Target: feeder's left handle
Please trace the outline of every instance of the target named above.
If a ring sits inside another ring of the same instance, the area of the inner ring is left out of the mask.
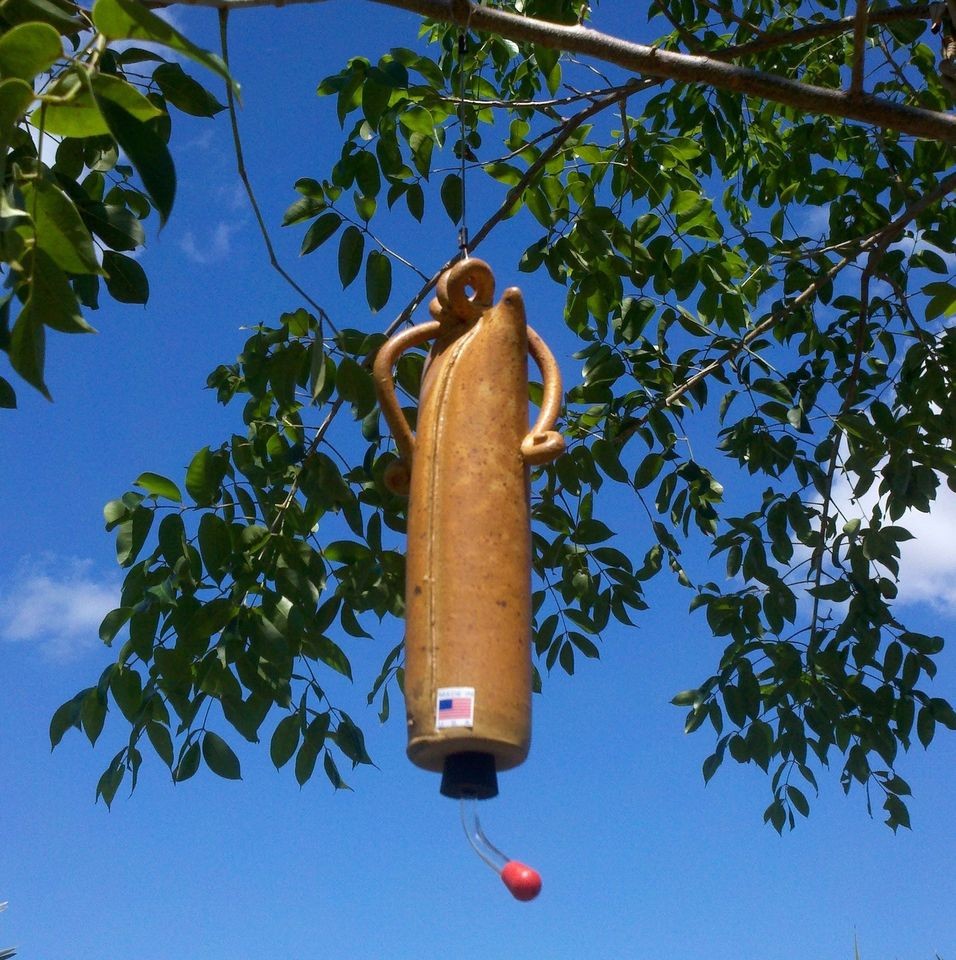
[[[390,469],[385,475],[385,484],[395,493],[407,495],[415,443],[414,436],[399,404],[394,385],[393,370],[402,353],[437,336],[440,328],[438,321],[431,321],[410,328],[394,336],[381,347],[376,356],[373,366],[373,380],[380,407],[398,448],[400,459],[397,469]]]

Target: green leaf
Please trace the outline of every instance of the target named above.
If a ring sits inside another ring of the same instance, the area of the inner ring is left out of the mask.
[[[355,181],[362,195],[368,198],[376,198],[381,188],[381,177],[377,160],[374,154],[367,150],[363,150],[353,156],[355,176]]]
[[[36,127],[42,126],[45,132],[61,137],[83,138],[108,134],[109,129],[96,103],[89,78],[84,74],[73,70],[62,75],[52,86],[49,93],[57,98],[57,102],[45,104],[33,113],[31,119]]]
[[[345,676],[350,680],[353,679],[349,660],[339,646],[325,636],[319,636],[315,642],[316,657],[330,667]]]
[[[149,297],[149,283],[145,271],[135,259],[108,249],[103,255],[103,267],[106,274],[105,281],[110,294],[117,302],[132,304],[145,304]]]
[[[307,196],[294,201],[287,209],[283,217],[282,224],[286,226],[312,219],[326,209],[328,205],[324,199]]]
[[[917,716],[917,735],[922,745],[927,748],[933,739],[935,734],[936,721],[930,708],[924,705],[920,710]]]
[[[133,607],[119,607],[106,614],[99,627],[99,636],[101,640],[105,645],[110,646],[117,633],[129,620],[133,612]]]
[[[167,727],[157,721],[150,721],[146,727],[147,735],[155,751],[167,766],[171,768],[173,763],[173,748],[171,736]]]
[[[55,748],[60,742],[66,731],[71,728],[80,729],[80,709],[86,690],[81,692],[61,705],[54,713],[50,723],[49,733],[51,744],[51,748]]]
[[[353,768],[359,764],[371,764],[371,759],[366,751],[363,733],[350,718],[343,714],[335,731],[334,738],[338,748],[353,762]]]
[[[591,446],[591,452],[596,463],[610,478],[619,482],[628,482],[629,478],[627,471],[620,462],[620,451],[617,445],[602,438],[598,438]]]
[[[336,377],[336,383],[339,394],[342,398],[353,405],[357,418],[362,418],[374,408],[376,400],[374,384],[370,371],[350,357],[345,357],[339,365]]]
[[[234,780],[241,779],[240,764],[237,757],[231,748],[222,737],[211,731],[206,731],[202,740],[202,755],[210,770],[222,778]]]
[[[138,505],[130,514],[128,519],[121,522],[117,529],[116,545],[117,561],[123,568],[131,565],[136,559],[145,542],[152,524],[154,515],[152,511]]]
[[[796,786],[787,786],[787,795],[794,808],[804,817],[808,817],[810,808],[805,795]]]
[[[173,772],[173,778],[174,782],[182,782],[192,777],[198,771],[200,759],[200,745],[198,741],[193,741],[181,751],[178,763]]]
[[[430,155],[433,142],[435,122],[433,117],[429,111],[420,105],[414,104],[399,115],[399,122],[412,134],[419,134],[429,146],[426,151]],[[409,140],[413,150],[417,153],[416,144]]]
[[[92,238],[71,199],[50,180],[39,178],[23,185],[24,206],[32,217],[37,247],[50,257],[55,264],[68,273],[79,274],[89,273],[96,274],[101,272],[95,256]]]
[[[421,186],[417,183],[413,183],[409,187],[405,194],[406,202],[409,212],[420,224],[424,215],[424,192]]]
[[[191,640],[205,640],[217,634],[233,620],[238,612],[236,604],[228,597],[216,597],[201,605],[189,619],[182,633]]]
[[[296,779],[300,786],[304,785],[311,777],[321,748],[321,743],[306,738],[299,748],[296,758],[294,771]]]
[[[38,321],[57,331],[70,334],[96,332],[82,317],[76,295],[65,273],[53,261],[42,248],[37,248],[25,259],[31,272],[32,282],[26,308],[35,313]]]
[[[143,699],[143,689],[141,676],[138,671],[127,666],[118,664],[110,679],[109,687],[115,701],[126,719],[131,722],[135,721],[142,707]]]
[[[587,519],[581,521],[575,529],[571,538],[573,542],[581,544],[592,544],[602,542],[615,535],[603,522],[593,519]]]
[[[299,714],[294,712],[279,721],[270,742],[270,756],[277,769],[282,767],[290,760],[299,744],[301,725]]]
[[[173,568],[183,559],[189,556],[185,527],[181,514],[177,512],[165,515],[160,523],[157,537],[161,555],[169,567]]]
[[[85,221],[91,230],[115,251],[131,251],[143,245],[145,241],[145,232],[141,222],[129,207],[113,204],[94,203],[84,207],[83,214]]]
[[[956,313],[956,285],[945,282],[934,282],[926,285],[922,292],[930,297],[925,309],[925,319],[929,321],[941,316],[949,316]]]
[[[15,391],[11,384],[4,378],[0,376],[0,409],[15,409],[17,405]]]
[[[117,77],[107,74],[99,74],[91,81],[95,99],[107,99],[137,120],[145,122],[165,115],[164,111],[128,82]],[[159,73],[161,66],[155,73]]]
[[[645,457],[635,473],[634,482],[635,489],[642,489],[646,487],[659,475],[664,463],[663,457],[657,453],[650,453]]]
[[[700,691],[697,689],[689,689],[680,692],[673,697],[670,702],[675,705],[691,707],[696,705],[701,699]]]
[[[175,483],[167,478],[153,472],[144,472],[134,481],[134,485],[141,487],[149,493],[178,503],[182,502],[181,492]]]
[[[323,760],[323,764],[326,775],[330,782],[336,790],[343,789],[350,789],[339,773],[337,766],[330,752],[326,749]]]
[[[366,294],[368,305],[373,313],[377,312],[385,306],[390,296],[392,280],[392,269],[390,257],[377,250],[371,250],[368,255],[366,263]]]
[[[150,41],[173,49],[218,74],[233,86],[238,94],[238,86],[232,79],[224,62],[217,56],[199,48],[173,28],[171,24],[157,16],[136,0],[95,0],[92,11],[92,20],[97,29],[110,40],[132,39]]]
[[[348,287],[356,278],[361,268],[364,250],[364,233],[357,227],[351,224],[343,233],[340,240],[338,255],[338,270],[343,289]]]
[[[218,498],[220,490],[220,478],[215,468],[213,456],[207,445],[195,454],[187,469],[185,483],[187,491],[199,506],[209,506]]]
[[[446,176],[441,187],[440,194],[446,213],[454,224],[461,222],[463,207],[463,191],[461,177],[457,174],[453,173]]]
[[[371,73],[365,80],[362,87],[362,111],[371,126],[376,127],[380,118],[388,106],[392,91],[390,87],[380,81],[379,77]]]
[[[10,79],[0,82],[0,146],[5,150],[8,146],[15,127],[22,118],[33,101],[34,93],[30,85],[20,79]]]
[[[166,144],[146,122],[141,121],[107,97],[95,93],[97,104],[115,140],[125,152],[139,175],[144,187],[158,213],[161,225],[165,224],[172,209],[176,190],[176,177],[174,165]],[[128,0],[96,0],[108,3],[130,2]]]
[[[96,799],[102,796],[108,808],[110,807],[115,795],[125,776],[125,765],[122,761],[123,752],[121,751],[99,779],[96,790]]]
[[[69,13],[75,8],[71,5],[60,5],[52,0],[4,0],[0,6],[0,14],[10,25],[34,21],[46,23],[57,29],[61,34],[72,35],[86,28],[86,21]]]
[[[212,117],[226,108],[219,102],[214,95],[193,78],[184,72],[178,63],[165,63],[156,68],[153,74],[153,79],[158,85],[166,100],[185,113],[199,117]]]
[[[52,399],[44,382],[43,376],[45,361],[45,333],[42,321],[37,315],[29,298],[15,324],[10,336],[9,352],[11,364],[17,373],[49,400]]]
[[[95,744],[103,728],[107,711],[106,697],[94,686],[88,690],[81,703],[80,716],[82,727],[91,745]]]
[[[30,81],[50,68],[63,55],[62,42],[58,31],[48,23],[28,22],[13,27],[0,36],[0,73],[6,78],[14,78]]]
[[[329,211],[322,215],[310,226],[303,239],[299,255],[307,255],[315,250],[333,235],[342,222],[341,216],[333,211]]]
[[[215,513],[204,513],[199,524],[198,537],[199,547],[204,565],[209,573],[217,583],[221,582],[230,564],[232,553],[232,545],[228,524]]]
[[[575,667],[574,659],[574,650],[570,642],[566,641],[560,646],[559,657],[559,661],[562,668],[568,675],[573,675]]]
[[[146,121],[165,116],[164,112],[129,83],[119,77],[107,74],[98,74],[92,80],[83,72],[73,70],[65,73],[57,79],[50,92],[58,102],[45,104],[33,113],[32,120],[35,125],[42,126],[49,133],[63,137],[82,138],[110,133],[110,128],[98,105],[97,97],[108,99],[140,121]]]
[[[723,757],[722,752],[716,752],[706,758],[702,766],[702,772],[705,783],[709,782],[721,764]]]

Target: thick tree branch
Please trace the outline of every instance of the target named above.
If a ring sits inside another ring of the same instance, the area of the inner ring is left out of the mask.
[[[636,43],[581,26],[565,26],[524,17],[495,8],[478,6],[465,0],[371,0],[376,3],[413,12],[437,21],[454,23],[520,42],[529,42],[610,63],[643,76],[704,85],[782,104],[806,113],[839,117],[923,138],[956,144],[956,116],[899,104],[877,97],[818,87],[707,57],[667,51]],[[315,0],[183,0],[185,5],[235,9]],[[850,17],[850,30],[856,19]]]

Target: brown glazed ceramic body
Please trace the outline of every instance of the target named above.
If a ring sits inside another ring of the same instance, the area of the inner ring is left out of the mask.
[[[548,462],[563,452],[564,439],[552,430],[563,395],[558,367],[546,346],[527,326],[521,291],[511,287],[493,307],[494,280],[488,265],[469,258],[442,275],[430,312],[435,319],[390,339],[376,358],[374,374],[381,405],[401,455],[401,467],[389,473],[390,486],[401,492],[406,482],[409,495],[406,591],[406,635],[405,690],[408,730],[408,757],[421,768],[441,772],[446,756],[468,750],[492,754],[498,771],[518,765],[528,756],[531,728],[531,548],[528,466]],[[391,372],[402,350],[433,339],[422,382],[416,437],[412,436],[395,396]],[[473,727],[436,728],[437,690],[450,687],[472,687],[475,691]],[[528,352],[541,368],[544,384],[543,406],[533,431],[528,422]]]

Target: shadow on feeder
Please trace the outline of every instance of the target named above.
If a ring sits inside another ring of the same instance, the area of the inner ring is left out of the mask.
[[[382,410],[401,457],[385,474],[389,489],[409,497],[406,578],[406,658],[404,683],[408,728],[408,757],[419,767],[442,774],[441,793],[462,801],[462,822],[473,849],[498,873],[515,897],[524,901],[536,897],[542,883],[535,871],[505,857],[482,833],[475,801],[497,796],[497,772],[519,765],[528,755],[531,732],[531,549],[529,468],[549,462],[564,452],[564,438],[553,429],[563,398],[559,368],[545,343],[527,326],[522,293],[512,286],[494,306],[494,277],[486,262],[466,258],[442,275],[430,308],[432,320],[399,333],[381,348],[374,364],[374,380]],[[392,371],[403,351],[432,341],[423,374],[415,436],[396,398]],[[534,427],[528,428],[528,356],[542,370],[542,405]]]

